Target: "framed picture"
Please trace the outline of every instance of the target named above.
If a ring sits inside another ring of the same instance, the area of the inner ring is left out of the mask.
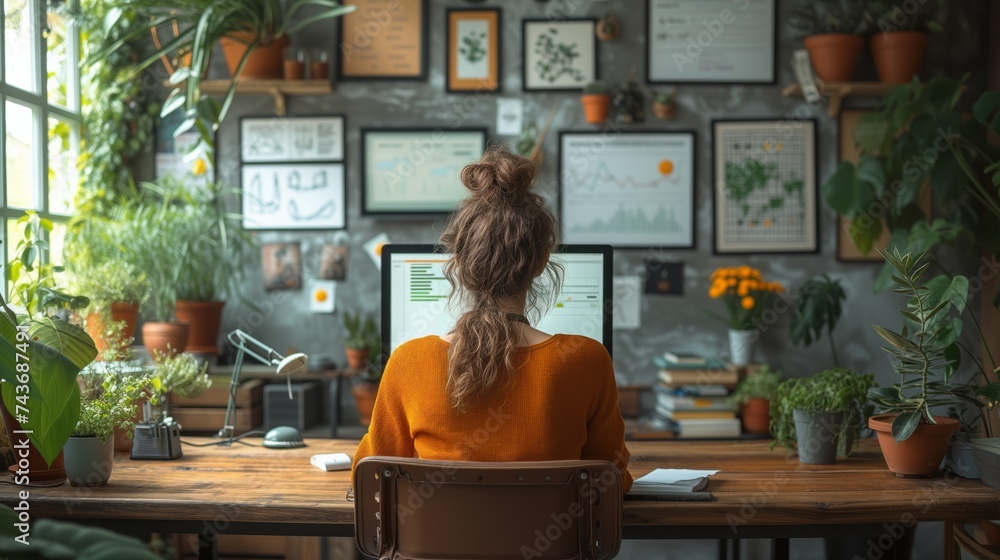
[[[760,0],[741,2],[706,2],[702,0],[646,0],[647,42],[646,70],[647,82],[656,84],[673,83],[689,84],[712,83],[737,84],[773,84],[776,80],[777,31],[776,18],[776,0]]]
[[[278,117],[243,117],[240,121],[240,158],[242,163],[332,162],[345,160],[345,118],[341,115],[323,115],[325,116]]]
[[[452,211],[468,193],[458,175],[463,167],[479,159],[485,150],[487,133],[486,128],[424,129],[387,129],[361,128],[362,169],[362,214],[374,216],[438,216]]]
[[[502,17],[500,9],[447,9],[446,62],[447,75],[446,84],[446,91],[455,93],[496,92],[501,90],[501,62],[502,36],[501,29]]]
[[[663,248],[694,248],[695,168],[695,133],[691,131],[646,131],[624,132],[610,139],[600,131],[573,132],[564,130],[559,136],[559,166],[562,236],[563,242],[569,244],[608,244],[624,248],[654,247]]]
[[[713,199],[715,228],[714,253],[809,253],[818,251],[817,171],[816,166],[816,122],[812,120],[719,120],[713,121]]]
[[[383,0],[346,0],[341,4],[358,6],[356,10],[337,19],[339,34],[337,76],[338,80],[401,80],[426,81],[428,73],[428,0],[387,1]]]
[[[252,230],[295,230],[342,229],[346,228],[345,191],[345,164],[341,162],[331,163],[273,163],[247,164],[242,166],[241,173],[243,227]]]
[[[297,290],[302,288],[302,273],[301,252],[299,243],[266,243],[261,246],[262,258],[262,272],[265,290],[269,291],[282,290]]]
[[[596,33],[596,19],[576,19],[554,20],[525,19],[523,23],[523,90],[528,91],[551,91],[580,92],[585,84],[598,79],[598,61]]]

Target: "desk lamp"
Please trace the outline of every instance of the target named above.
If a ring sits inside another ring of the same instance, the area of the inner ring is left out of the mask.
[[[223,427],[219,431],[218,436],[226,439],[223,443],[232,444],[235,428],[232,422],[236,396],[244,356],[248,354],[262,363],[278,367],[275,374],[288,376],[289,390],[289,398],[292,399],[291,382],[290,376],[302,373],[307,370],[308,357],[302,353],[295,353],[285,357],[238,328],[227,335],[227,339],[238,350],[230,382],[228,403]],[[289,426],[280,426],[272,429],[265,436],[262,446],[274,448],[290,448],[301,447],[305,445],[297,429]]]

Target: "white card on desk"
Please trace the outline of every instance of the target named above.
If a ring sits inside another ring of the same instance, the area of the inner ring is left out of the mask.
[[[329,454],[321,454],[313,455],[310,460],[311,464],[324,471],[346,470],[351,468],[352,460],[346,453],[331,453]]]

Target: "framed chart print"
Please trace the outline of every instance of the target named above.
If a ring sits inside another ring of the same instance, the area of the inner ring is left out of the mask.
[[[523,90],[528,91],[549,91],[580,92],[584,85],[598,78],[598,62],[596,32],[596,19],[535,20],[526,18],[523,22]]]
[[[243,226],[246,230],[297,230],[342,229],[346,228],[345,193],[345,164],[340,163],[263,163],[242,166],[241,173]]]
[[[342,80],[401,80],[426,81],[428,71],[428,0],[345,0],[341,4],[357,6],[356,10],[337,19],[339,30],[339,61],[337,65],[337,79]]]
[[[713,198],[715,231],[714,240],[714,253],[808,253],[818,251],[816,140],[816,122],[812,120],[786,120],[713,120]]]
[[[278,117],[243,117],[240,121],[240,158],[242,163],[265,163],[307,161],[318,162],[341,161],[345,159],[344,137],[345,119],[340,115],[322,116]]]
[[[560,133],[559,169],[562,240],[569,244],[608,244],[623,248],[653,247],[668,248],[694,248],[695,168],[695,133],[691,131],[648,131],[626,132],[611,138],[599,131],[576,132],[564,131]]]
[[[478,160],[486,149],[487,132],[485,128],[428,129],[387,129],[361,128],[362,188],[362,214],[372,216],[420,216],[435,217],[452,211],[468,192],[460,180],[459,174],[463,167]]]
[[[749,0],[738,2],[730,0],[645,0],[647,12],[647,82],[657,84],[674,83],[693,84],[708,83],[741,84],[773,84],[776,80],[777,29],[776,22],[776,0]]]
[[[446,91],[454,93],[498,92],[501,88],[502,15],[500,9],[447,9],[446,58]]]

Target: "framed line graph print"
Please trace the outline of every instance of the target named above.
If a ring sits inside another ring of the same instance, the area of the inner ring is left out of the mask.
[[[713,120],[713,198],[715,231],[714,247],[715,253],[809,253],[818,251],[816,143],[816,122],[812,120],[787,120]]]
[[[564,243],[579,244],[602,243],[624,248],[637,247],[689,248],[694,247],[695,162],[695,133],[691,131],[647,131],[625,132],[610,138],[601,131],[571,132],[560,132],[559,177],[562,233]]]

